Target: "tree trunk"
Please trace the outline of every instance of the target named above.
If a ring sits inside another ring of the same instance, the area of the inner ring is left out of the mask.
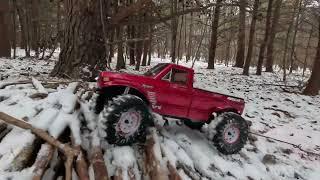
[[[272,24],[270,32],[270,38],[268,42],[267,49],[267,53],[266,68],[266,72],[273,72],[273,63],[274,61],[273,56],[274,42],[277,32],[277,28],[280,16],[280,10],[282,2],[282,0],[277,0],[275,4],[275,8],[274,11]]]
[[[25,17],[22,9],[21,8],[21,3],[17,3],[19,4],[16,4],[16,9],[18,17],[21,33],[21,40],[20,47],[24,49],[25,49],[26,55],[27,57],[27,50],[26,33],[26,28],[25,30],[26,24]],[[16,0],[14,0],[13,2],[15,5],[16,1]]]
[[[137,72],[140,68],[142,55],[143,49],[143,40],[142,42],[141,40],[137,42],[136,45],[136,65],[135,70],[137,70]],[[137,31],[138,29],[137,36],[138,38],[142,38],[142,34],[143,28],[141,25],[139,25]],[[141,21],[143,17],[139,17],[139,22]]]
[[[171,28],[172,32],[171,43],[171,53],[172,63],[175,63],[176,61],[176,49],[177,39],[176,35],[177,37],[178,23],[178,18],[176,17],[175,16],[172,20]],[[170,0],[172,1],[171,14],[175,14],[177,11],[178,3],[177,5],[177,0]]]
[[[246,0],[240,0],[240,4],[239,21],[239,27],[238,38],[237,51],[236,62],[235,67],[239,67],[242,68],[244,64],[245,52],[245,26],[246,20],[245,22],[246,8]]]
[[[57,76],[62,77],[67,75],[73,78],[81,78],[90,79],[96,75],[87,72],[93,72],[95,67],[103,67],[101,63],[105,58],[105,49],[102,35],[103,35],[101,23],[100,19],[99,6],[99,1],[90,1],[86,0],[82,1],[71,0],[67,0],[65,4],[66,6],[67,17],[65,17],[65,22],[64,35],[63,39],[61,43],[61,52],[59,58],[59,60],[51,73],[52,76]]]
[[[32,0],[31,3],[32,3],[31,8],[31,13],[32,31],[32,49],[35,50],[35,56],[38,57],[39,57],[39,41],[40,37],[39,26],[39,7],[40,1],[38,0]]]
[[[286,81],[287,71],[286,73],[287,69],[287,57],[288,47],[290,35],[293,25],[296,12],[296,11],[298,7],[297,7],[299,3],[299,0],[296,0],[294,5],[294,9],[293,14],[291,17],[289,24],[289,26],[287,30],[285,42],[284,52],[282,61],[283,77],[283,81]],[[296,36],[296,33],[293,35]],[[294,38],[295,40],[295,37]],[[294,45],[293,46],[294,48]]]
[[[11,50],[9,36],[8,28],[9,26],[8,20],[7,17],[6,19],[9,8],[9,4],[8,0],[4,0],[0,1],[0,57],[11,57]]]
[[[117,30],[117,42],[118,40],[117,47],[118,48],[117,59],[116,70],[124,69],[125,67],[125,62],[123,54],[124,50],[123,49],[123,43],[122,39],[123,33],[123,27],[121,26],[122,27],[117,27],[116,32]]]
[[[222,0],[217,0],[217,4],[215,9],[214,16],[212,23],[211,37],[209,53],[208,67],[206,68],[210,69],[214,69],[215,58],[217,43],[218,33],[219,21],[220,11]]]
[[[192,42],[193,28],[193,12],[192,14],[191,12],[190,17],[191,15],[189,28],[188,43],[187,48],[186,61],[188,62],[190,60],[192,52],[191,51]]]
[[[300,17],[300,14],[302,10],[302,0],[296,0],[295,3],[295,10],[296,11],[297,8],[298,8],[297,16],[296,17],[295,22],[294,33],[292,41],[290,56],[289,60],[290,62],[290,72],[291,74],[293,70],[296,69],[296,63],[295,65],[293,55],[295,51],[295,46],[296,38],[298,30],[299,21]],[[295,14],[297,12],[295,12],[294,11],[294,16]],[[300,7],[296,7],[298,6]]]
[[[246,59],[245,64],[243,71],[243,75],[249,75],[249,70],[252,57],[252,54],[255,36],[255,30],[257,17],[259,5],[259,0],[256,0],[254,1],[253,12],[251,24],[249,37],[248,50]]]
[[[319,94],[320,86],[320,50],[320,16],[318,16],[319,27],[318,28],[318,40],[317,53],[315,58],[313,67],[311,76],[308,82],[307,86],[304,91],[303,94],[306,95],[310,95],[312,96],[317,95]]]
[[[144,40],[143,43],[143,54],[141,66],[146,66],[147,64],[147,60],[149,49],[149,47],[150,39],[148,40]],[[144,30],[143,32],[143,36],[141,37],[145,38],[143,37],[147,37],[149,38],[149,32],[150,34],[149,30],[150,31],[149,27],[144,28],[148,30]],[[147,35],[148,32],[148,36]]]
[[[129,53],[130,65],[135,65],[135,42],[131,41],[132,42],[128,42]],[[129,26],[128,29],[128,35],[130,39],[134,39],[135,37],[135,26]]]
[[[16,0],[12,0],[12,6],[11,11],[12,9],[12,14],[13,30],[12,43],[12,47],[14,52],[13,53],[13,57],[15,60],[16,56],[16,48],[17,44],[16,41],[17,41],[16,34],[17,30],[16,29]]]
[[[260,49],[258,59],[256,75],[261,75],[263,62],[265,53],[265,49],[269,39],[270,34],[271,18],[272,14],[272,10],[273,0],[269,0],[268,2],[268,6],[266,19],[265,34],[264,39],[260,47]]]
[[[151,58],[152,54],[152,48],[153,34],[153,25],[150,25],[149,38],[149,45],[148,60],[147,65],[149,65],[150,67],[152,56]]]
[[[311,30],[310,31],[308,40],[306,49],[304,61],[303,66],[303,72],[302,77],[306,76],[305,75],[305,73],[307,66],[307,62],[309,55],[309,50],[312,37],[313,31],[313,26],[311,26]]]

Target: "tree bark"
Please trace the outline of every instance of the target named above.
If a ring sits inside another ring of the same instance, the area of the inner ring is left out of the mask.
[[[171,42],[171,59],[172,63],[175,63],[176,61],[176,49],[177,39],[176,35],[177,37],[178,23],[178,19],[176,16],[172,19],[171,26],[172,26],[171,29],[172,33]],[[178,5],[177,0],[170,0],[172,1],[171,14],[175,14],[177,11]]]
[[[135,42],[128,42],[129,53],[130,65],[135,65]],[[135,26],[129,26],[128,29],[128,33],[129,39],[134,39],[135,37]]]
[[[61,52],[59,58],[59,60],[51,73],[52,76],[57,76],[62,77],[66,75],[73,78],[77,78],[92,79],[94,74],[88,72],[94,71],[95,67],[104,67],[101,64],[105,58],[105,48],[102,35],[103,35],[101,23],[100,19],[99,6],[99,1],[90,1],[86,0],[80,1],[72,0],[68,0],[65,2],[67,14],[65,18],[66,23],[64,31],[64,35],[63,39],[61,43]]]
[[[123,43],[122,39],[123,33],[123,27],[121,26],[122,27],[117,27],[116,32],[117,30],[117,41],[118,41],[117,45],[118,49],[117,58],[116,70],[124,69],[125,67],[125,62],[123,54]]]
[[[214,12],[214,17],[212,22],[211,31],[211,37],[209,53],[208,67],[206,68],[210,69],[214,69],[215,57],[217,44],[218,34],[219,21],[220,11],[222,0],[217,0],[217,5]]]
[[[243,71],[243,75],[249,75],[249,70],[251,62],[252,57],[252,53],[254,46],[255,34],[255,30],[257,17],[259,5],[259,0],[255,0],[254,3],[253,8],[253,12],[251,24],[249,37],[248,50],[246,59],[245,64]]]
[[[40,1],[38,0],[32,0],[31,3],[31,13],[32,31],[32,49],[35,50],[35,56],[38,57],[39,57],[39,42],[40,38],[39,25],[39,7]]]
[[[318,40],[317,53],[315,58],[313,67],[312,72],[312,73],[308,82],[307,86],[303,92],[304,95],[309,95],[314,96],[319,94],[320,86],[320,49],[320,16],[318,16],[318,21],[319,25],[318,30]]]
[[[188,42],[187,48],[186,61],[188,62],[190,60],[192,52],[191,48],[192,44],[193,27],[193,13],[191,13],[190,16],[190,23],[189,27]]]
[[[239,67],[242,68],[244,64],[245,52],[245,26],[246,20],[245,22],[246,8],[246,0],[240,0],[240,4],[239,21],[239,29],[238,36],[237,51],[236,62],[235,67]]]
[[[282,0],[277,0],[275,4],[275,8],[274,10],[272,24],[270,32],[270,38],[268,42],[267,49],[267,53],[266,68],[266,72],[273,72],[273,67],[274,61],[273,56],[274,42],[277,32],[277,28],[280,16],[280,10],[282,2]]]
[[[11,57],[11,49],[9,35],[8,29],[9,25],[7,17],[6,19],[8,13],[9,7],[9,1],[7,0],[4,0],[0,1],[0,57]]]
[[[20,47],[24,49],[25,49],[26,57],[27,55],[27,49],[26,32],[26,28],[25,30],[26,25],[25,16],[22,14],[24,14],[22,9],[21,8],[21,3],[18,3],[16,1],[16,0],[13,1],[14,5],[16,2],[17,4],[16,3],[16,9],[18,17],[20,27],[21,31],[21,40]]]
[[[16,5],[16,0],[12,0],[12,9],[11,7],[12,13],[13,30],[12,43],[13,55],[13,59],[17,58],[16,57],[16,52],[17,42],[16,44],[17,40],[16,35],[17,33],[16,26],[17,28],[16,23],[16,9],[17,3]]]
[[[295,21],[294,29],[294,33],[292,41],[290,56],[289,60],[290,62],[290,72],[291,74],[293,70],[297,68],[297,66],[294,61],[293,55],[295,52],[295,45],[298,29],[300,17],[300,14],[302,10],[302,2],[304,1],[300,0],[296,0],[295,2],[295,11],[297,10],[296,9],[298,9],[298,10]],[[297,12],[295,12],[294,11],[294,16],[295,14]],[[298,6],[300,7],[297,7]]]
[[[136,63],[135,70],[139,71],[138,70],[140,69],[141,61],[143,50],[143,40],[142,42],[141,40],[137,42],[136,45]],[[140,25],[139,24],[137,31],[138,29],[137,36],[138,38],[142,38],[143,32],[143,27]],[[140,22],[143,17],[138,17],[141,19],[139,20]]]
[[[268,6],[266,18],[265,34],[264,39],[260,47],[260,49],[259,53],[257,66],[256,75],[261,75],[262,71],[262,67],[265,53],[266,46],[269,40],[270,32],[271,20],[272,12],[273,0],[269,0],[268,2]]]
[[[302,77],[306,76],[305,75],[305,73],[307,66],[307,62],[309,55],[309,50],[312,37],[313,31],[313,26],[311,26],[311,30],[310,31],[308,40],[306,49],[305,54],[305,56],[303,66],[303,72]]]

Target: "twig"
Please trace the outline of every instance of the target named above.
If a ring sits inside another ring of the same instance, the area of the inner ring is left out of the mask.
[[[102,152],[100,147],[96,146],[95,145],[92,149],[91,156],[91,162],[94,172],[95,179],[100,180],[107,180],[109,179],[107,170],[105,164]]]
[[[250,133],[258,136],[263,137],[267,139],[269,139],[283,143],[293,146],[295,148],[299,149],[299,150],[304,152],[308,154],[306,155],[309,155],[316,156],[320,158],[320,154],[314,152],[308,151],[302,148],[301,144],[299,144],[299,145],[288,142],[281,140],[271,137],[260,134],[253,132],[248,132]]]

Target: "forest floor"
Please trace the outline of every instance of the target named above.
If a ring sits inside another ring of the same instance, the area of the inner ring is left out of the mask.
[[[156,140],[155,147],[156,155],[165,174],[169,171],[166,165],[168,161],[177,171],[182,179],[235,179],[248,180],[291,179],[314,180],[320,180],[320,157],[308,154],[290,145],[250,134],[249,141],[241,151],[237,154],[227,156],[220,153],[209,139],[209,126],[205,125],[200,132],[175,123],[168,125],[153,132]],[[243,117],[252,122],[251,131],[299,145],[304,149],[316,153],[320,154],[320,96],[313,97],[305,96],[295,92],[299,90],[290,86],[299,86],[307,80],[301,77],[301,73],[295,72],[288,77],[287,87],[283,86],[281,72],[265,73],[261,76],[252,75],[248,76],[241,75],[241,69],[217,64],[215,70],[207,70],[204,62],[196,62],[194,69],[196,74],[196,87],[244,97],[246,105]],[[60,126],[70,126],[74,133],[80,135],[75,137],[84,148],[89,151],[88,134],[83,130],[77,129],[81,120],[76,113],[72,113],[68,117],[79,123],[60,124],[59,120],[65,118],[70,104],[73,100],[69,92],[63,89],[73,86],[61,85],[57,87],[46,87],[45,91],[50,95],[44,99],[30,98],[30,95],[41,91],[30,84],[8,86],[0,90],[0,111],[4,112],[19,119],[24,119],[35,125],[47,130],[53,135],[58,136]],[[13,127],[13,129],[2,138],[0,133],[0,179],[30,179],[35,168],[32,164],[22,168],[14,168],[15,157],[29,144],[33,144],[35,137],[28,131]],[[131,147],[117,147],[102,143],[105,150],[104,158],[110,176],[117,174],[117,167],[121,167],[124,179],[130,178],[125,173],[128,168],[133,169],[135,180],[146,176],[143,169],[144,157],[143,145],[135,145]],[[8,82],[29,79],[31,76],[39,80],[48,79],[48,75],[53,68],[55,59],[49,61],[26,59],[0,59],[0,86]],[[94,104],[95,94],[90,99],[88,93],[80,92],[75,93],[83,99],[82,104],[87,119],[94,118],[92,108]],[[56,178],[54,174],[56,161],[54,157],[49,168],[44,175],[44,180]],[[152,64],[166,61],[154,58]],[[134,73],[133,68],[129,66],[126,71]],[[162,122],[162,116],[157,116],[157,122]],[[60,110],[55,106],[58,101],[61,105]],[[88,169],[92,180],[92,166]],[[180,64],[190,67],[192,63],[184,63]],[[143,67],[141,73],[150,67]],[[75,180],[77,174],[73,173]],[[91,82],[89,86],[95,86]],[[38,112],[40,106],[42,111]]]

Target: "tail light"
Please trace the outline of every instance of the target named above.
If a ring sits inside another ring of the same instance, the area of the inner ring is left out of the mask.
[[[105,82],[111,81],[110,80],[110,78],[108,77],[104,77],[101,79]]]

